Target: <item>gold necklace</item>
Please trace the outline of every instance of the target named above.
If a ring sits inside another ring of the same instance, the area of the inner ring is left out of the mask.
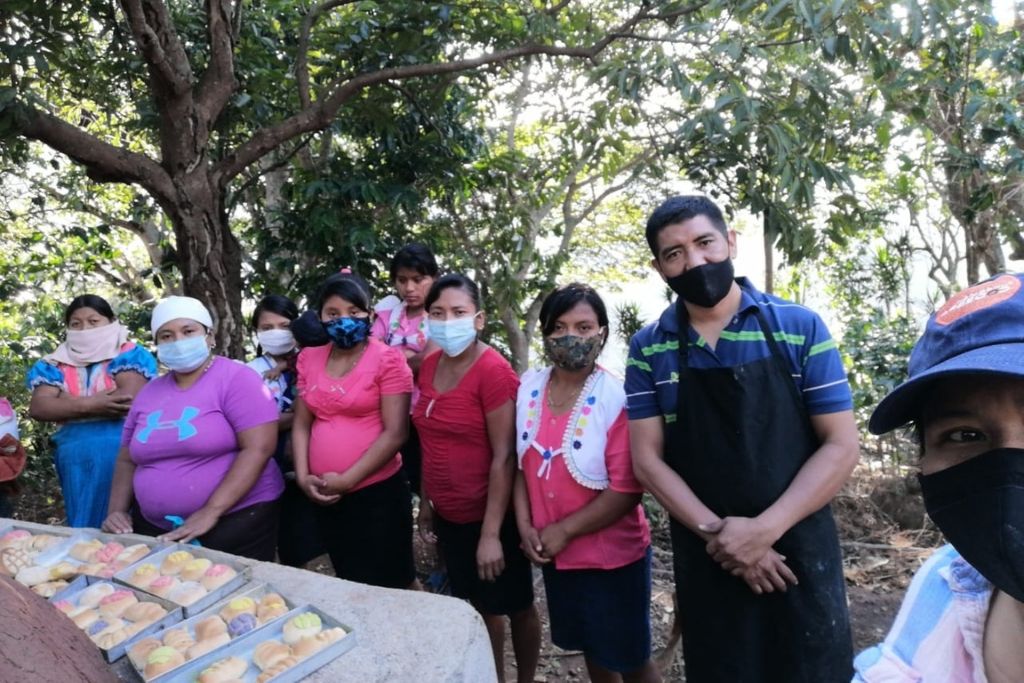
[[[355,368],[368,345],[368,341],[362,344],[364,345],[356,353],[349,358],[345,358],[341,359],[345,362],[344,370],[335,378],[340,378],[345,376]]]
[[[553,388],[553,383],[549,382],[546,394],[546,401],[549,407],[553,409],[560,409],[577,399],[583,387],[583,382],[574,388],[572,392],[560,401],[555,401],[552,397],[554,393]]]

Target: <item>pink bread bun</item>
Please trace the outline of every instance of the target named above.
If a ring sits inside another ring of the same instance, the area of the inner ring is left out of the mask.
[[[204,558],[197,558],[186,563],[183,567],[180,573],[180,578],[184,581],[197,581],[202,578],[208,569],[212,566],[212,562],[208,559]]]
[[[125,610],[138,602],[138,598],[131,591],[125,590],[118,590],[102,599],[99,605],[99,611],[102,616],[107,617],[120,617]]]
[[[92,558],[93,562],[108,563],[112,561],[124,550],[124,545],[115,541],[113,541],[106,544],[94,553]]]
[[[230,642],[231,638],[226,632],[212,637],[201,640],[197,642],[186,651],[186,657],[189,661],[195,659],[209,652]]]
[[[178,586],[180,582],[174,576],[160,576],[152,581],[146,588],[147,591],[157,596],[166,598],[171,591]]]
[[[21,547],[27,543],[31,537],[31,533],[25,530],[17,529],[9,532],[0,537],[0,550],[13,547]]]
[[[183,583],[171,590],[167,597],[167,599],[178,604],[186,606],[193,604],[209,593],[199,582],[190,581]]]
[[[159,570],[156,565],[149,563],[144,563],[135,569],[128,579],[128,583],[144,589],[148,587],[152,582],[160,576]]]
[[[63,613],[68,614],[73,611],[77,609],[74,604],[67,600],[60,600],[53,603],[54,607],[55,607]]]
[[[98,583],[90,586],[81,592],[78,598],[78,602],[79,606],[90,607],[94,607],[98,605],[101,600],[115,592],[115,587],[109,583]]]
[[[210,591],[214,591],[227,583],[235,577],[237,573],[234,569],[227,565],[221,564],[214,564],[206,571],[201,580],[201,582],[206,589]]]

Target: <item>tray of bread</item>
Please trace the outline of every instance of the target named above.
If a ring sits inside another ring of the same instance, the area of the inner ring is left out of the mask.
[[[182,665],[178,651],[154,650],[149,654],[150,661],[166,667],[172,660],[179,663],[164,670],[169,672],[161,676],[153,666],[148,672],[155,677],[145,679],[153,683],[223,683],[238,681],[246,683],[292,683],[300,680],[348,651],[356,644],[355,635],[351,629],[315,607],[307,605],[295,609],[266,626],[238,638],[204,656]]]
[[[237,593],[170,629],[139,640],[127,652],[137,675],[147,681],[228,644],[234,639],[265,627],[297,607],[266,583],[250,583]],[[179,657],[165,650],[158,651],[161,647],[171,647],[184,657]],[[158,650],[151,663],[150,655]]]
[[[239,563],[224,563],[200,547],[175,544],[165,548],[115,574],[116,580],[181,606],[187,618],[196,615],[236,590],[245,583],[249,574],[249,568]]]
[[[108,662],[115,661],[124,655],[128,646],[136,639],[141,638],[174,624],[182,619],[181,608],[166,601],[106,580],[81,575],[70,586],[50,599],[55,607],[71,619],[102,650]]]

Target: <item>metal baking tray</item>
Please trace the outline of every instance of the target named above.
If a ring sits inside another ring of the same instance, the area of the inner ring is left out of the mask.
[[[180,605],[186,618],[197,615],[215,603],[220,601],[246,583],[250,574],[250,567],[230,560],[225,561],[219,553],[215,555],[200,547],[196,546],[180,544],[171,544],[115,574],[114,579],[142,592],[147,592],[145,588],[135,586],[130,582],[130,578],[138,567],[146,563],[154,564],[159,568],[167,555],[177,551],[185,551],[191,554],[196,559],[203,558],[208,559],[215,564],[225,564],[236,571],[236,576],[222,586],[208,593],[190,605]]]
[[[351,628],[313,606],[307,605],[297,608],[263,628],[251,632],[234,640],[220,648],[150,681],[149,683],[193,683],[201,672],[223,658],[235,656],[247,662],[249,666],[241,679],[246,683],[255,683],[261,672],[252,661],[253,652],[256,646],[267,640],[281,640],[286,622],[301,613],[314,612],[321,618],[324,630],[336,627],[343,628],[348,635],[310,656],[271,679],[273,683],[294,683],[301,680],[356,646],[356,635]]]
[[[195,638],[195,625],[207,618],[217,615],[233,600],[242,597],[249,597],[257,602],[268,593],[276,593],[283,598],[288,610],[285,614],[259,625],[244,636],[270,627],[277,621],[283,618],[296,609],[296,605],[279,591],[275,589],[272,585],[260,582],[253,582],[243,586],[240,591],[227,597],[203,611],[175,625],[174,628],[183,628],[187,630],[189,635]],[[146,681],[143,672],[130,663],[139,680]],[[228,643],[210,652],[215,653],[220,652],[231,643]],[[165,678],[178,669],[174,669],[163,675]]]
[[[139,640],[181,621],[183,617],[182,611],[180,606],[125,585],[112,581],[84,575],[79,577],[66,588],[49,599],[52,604],[64,599],[76,605],[81,592],[93,585],[101,583],[107,583],[111,585],[117,590],[131,590],[140,601],[153,602],[168,610],[166,615],[136,634],[108,649],[100,648],[108,662],[113,662],[121,658],[133,644]]]

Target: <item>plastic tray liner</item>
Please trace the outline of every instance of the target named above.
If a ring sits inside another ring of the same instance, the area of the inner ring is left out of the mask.
[[[50,602],[55,604],[62,601],[66,601],[77,607],[82,592],[94,585],[104,583],[110,584],[116,590],[130,590],[140,602],[150,602],[155,603],[167,610],[167,614],[137,633],[108,649],[99,648],[103,653],[108,662],[113,662],[121,658],[133,644],[139,640],[181,621],[183,616],[180,606],[116,582],[89,576],[80,576],[65,589],[50,598]],[[120,617],[125,621],[130,623],[128,619]]]
[[[242,597],[249,597],[258,603],[262,597],[269,593],[275,593],[283,598],[289,612],[294,611],[297,607],[292,601],[275,589],[272,585],[261,582],[252,582],[244,585],[238,593],[231,595],[203,611],[175,625],[175,629],[186,629],[191,639],[196,640],[195,626],[199,623],[212,616],[219,616],[232,600]],[[287,616],[284,614],[259,623],[249,634],[272,626],[277,621]],[[146,680],[142,669],[137,668],[133,661],[131,665],[139,680]],[[226,643],[210,652],[215,654],[231,643]],[[168,671],[164,676],[172,673]],[[155,636],[159,639],[160,633]]]
[[[294,617],[307,612],[313,612],[321,618],[322,630],[339,627],[345,630],[345,636],[281,672],[268,681],[275,683],[293,683],[301,680],[350,650],[356,645],[356,635],[351,628],[313,606],[305,605],[290,612],[267,627],[249,633],[210,653],[166,674],[153,679],[150,683],[195,683],[203,671],[225,658],[238,657],[247,663],[248,667],[240,679],[246,683],[256,683],[262,672],[252,661],[255,647],[268,640],[283,641],[283,627]]]
[[[222,560],[219,553],[213,554],[198,546],[179,544],[171,544],[153,554],[115,574],[115,579],[138,590],[149,592],[146,587],[136,585],[131,581],[135,571],[144,564],[149,563],[160,569],[168,555],[182,551],[189,553],[193,559],[208,559],[214,564],[225,564],[236,572],[235,576],[225,584],[213,590],[207,591],[202,597],[187,605],[174,601],[170,594],[166,598],[182,606],[186,619],[197,615],[234,592],[247,582],[251,569],[242,563]],[[180,575],[174,576],[181,583]]]
[[[30,563],[24,567],[40,566],[45,567],[51,567],[66,559],[69,549],[76,543],[83,540],[88,540],[91,536],[87,530],[52,530],[42,531],[37,528],[22,527],[16,524],[9,524],[0,529],[0,538],[13,531],[28,531],[33,537],[46,535],[57,537],[59,540],[42,550],[36,551],[29,548],[22,548],[30,555]],[[73,560],[69,560],[77,572],[81,563]],[[39,585],[59,579],[50,578],[42,582],[37,582],[32,585]],[[72,576],[64,579],[70,583],[76,577]],[[0,549],[0,553],[6,551]],[[38,589],[33,591],[39,593]]]

